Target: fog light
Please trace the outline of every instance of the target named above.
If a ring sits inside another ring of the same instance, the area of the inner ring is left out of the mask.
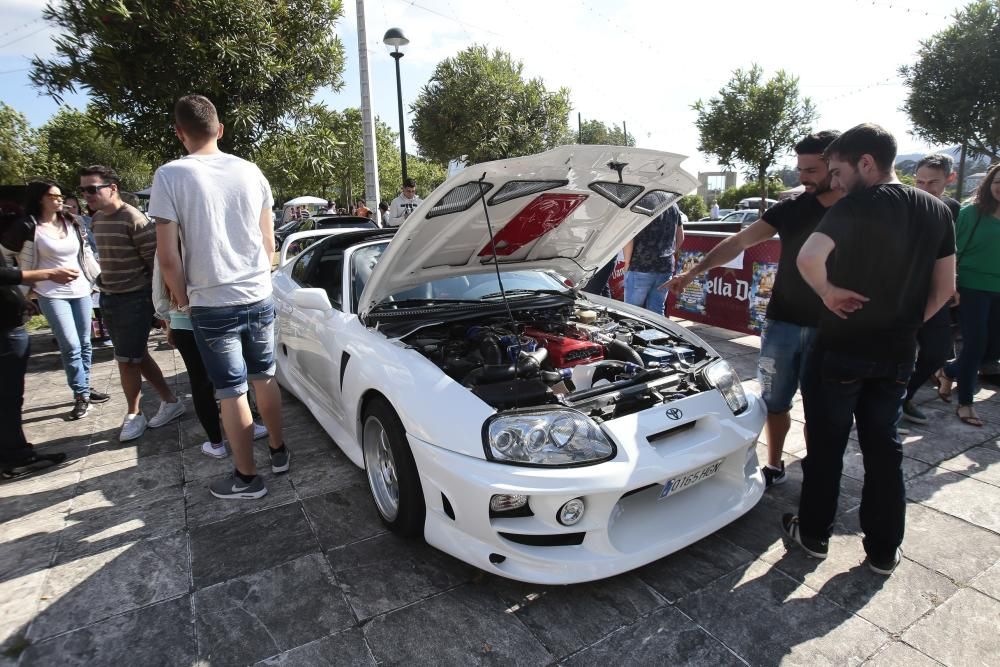
[[[489,505],[492,512],[506,512],[524,507],[528,501],[528,496],[517,494],[498,494],[492,496]]]
[[[583,499],[577,498],[569,501],[561,507],[557,515],[557,519],[561,525],[570,526],[576,524],[582,519],[585,509]]]

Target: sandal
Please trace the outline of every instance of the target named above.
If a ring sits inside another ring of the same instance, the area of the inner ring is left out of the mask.
[[[954,381],[946,375],[944,369],[939,369],[934,375],[934,377],[938,383],[937,394],[940,399],[945,402],[951,402],[951,398]]]
[[[957,407],[956,413],[962,422],[966,424],[978,427],[983,427],[984,425],[983,421],[977,415],[972,405],[961,405]],[[963,416],[963,411],[967,412]]]

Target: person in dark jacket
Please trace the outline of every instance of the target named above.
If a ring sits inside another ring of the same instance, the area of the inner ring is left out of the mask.
[[[30,352],[30,340],[24,325],[31,307],[17,286],[34,284],[41,281],[48,281],[66,285],[78,277],[79,271],[69,268],[22,270],[11,266],[0,252],[0,476],[8,478],[30,473],[63,462],[67,456],[62,453],[38,455],[27,441],[22,426],[22,411],[27,364]]]

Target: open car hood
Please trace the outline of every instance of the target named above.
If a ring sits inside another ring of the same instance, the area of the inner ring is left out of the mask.
[[[614,256],[632,238],[666,208],[698,185],[696,179],[679,167],[685,156],[657,151],[615,146],[576,145],[559,147],[540,154],[473,165],[444,182],[407,218],[374,268],[358,303],[363,319],[373,307],[392,295],[422,283],[454,276],[494,272],[494,252],[502,270],[550,269],[579,285]],[[483,203],[484,198],[493,234],[492,244]]]

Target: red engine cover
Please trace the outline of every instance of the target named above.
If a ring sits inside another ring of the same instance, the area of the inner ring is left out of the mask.
[[[554,368],[563,368],[603,360],[603,347],[587,340],[581,340],[539,330],[528,327],[524,331],[524,335],[536,339],[540,346],[547,348],[550,362]]]

